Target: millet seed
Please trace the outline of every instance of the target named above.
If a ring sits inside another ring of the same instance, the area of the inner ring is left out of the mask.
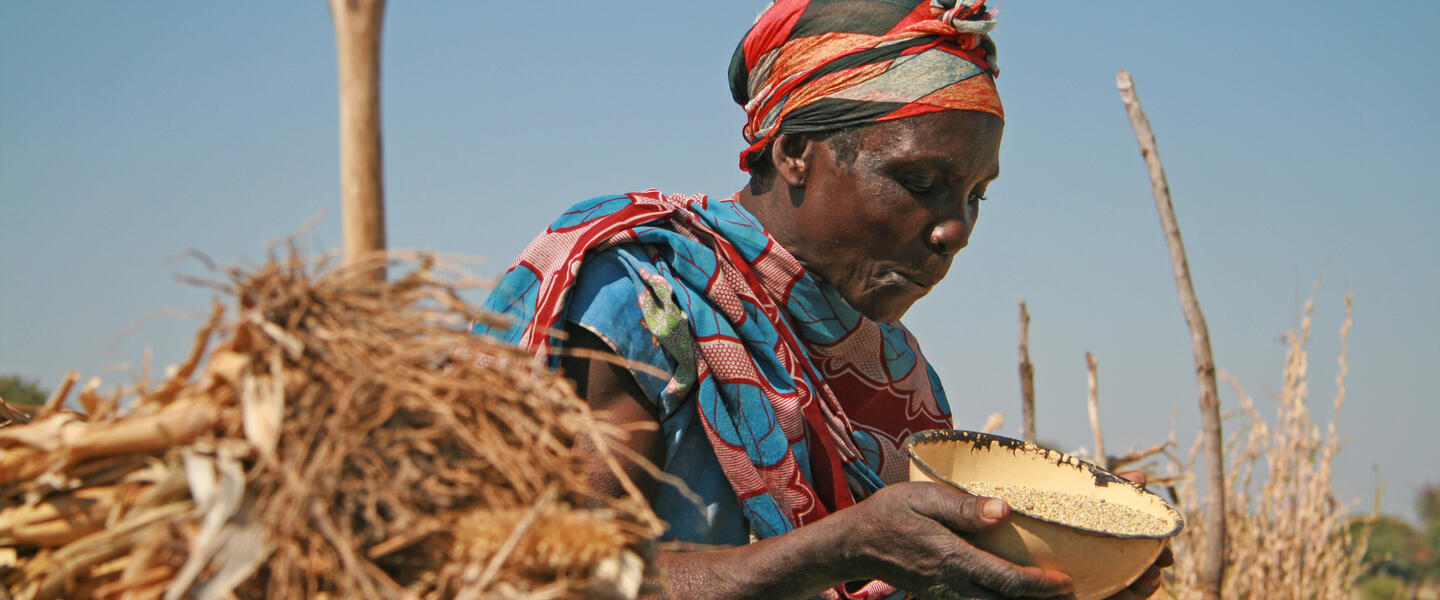
[[[1030,516],[1070,526],[1117,535],[1132,536],[1160,536],[1169,532],[1173,526],[1170,522],[1130,507],[1108,502],[1102,499],[1055,491],[1037,489],[1023,486],[978,482],[962,483],[961,487],[977,495],[1001,498],[1014,510]]]

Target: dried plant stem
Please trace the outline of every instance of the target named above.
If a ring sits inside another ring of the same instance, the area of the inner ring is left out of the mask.
[[[473,589],[482,591],[488,588],[506,559],[513,553],[521,540],[529,531],[542,511],[552,503],[557,495],[554,487],[549,487],[525,514],[507,537],[505,541],[487,563],[484,570],[480,575]]]
[[[1034,402],[1034,385],[1033,381],[1034,369],[1029,357],[1028,346],[1028,334],[1030,318],[1025,300],[1021,298],[1019,304],[1019,351],[1020,359],[1019,368],[1022,396],[1023,440],[1031,442],[1036,442],[1036,432]]]
[[[339,73],[342,218],[345,255],[350,264],[368,259],[385,249],[381,123],[380,118],[380,46],[385,0],[329,0],[335,30]],[[383,261],[374,261],[368,274],[376,280],[384,280],[386,271]]]
[[[1352,533],[1351,507],[1334,496],[1331,466],[1343,441],[1334,433],[1344,394],[1344,366],[1337,378],[1336,410],[1325,431],[1312,420],[1309,409],[1308,358],[1306,347],[1310,336],[1314,300],[1307,301],[1298,329],[1285,333],[1286,357],[1274,422],[1267,422],[1250,396],[1234,379],[1219,371],[1216,376],[1233,386],[1241,409],[1234,415],[1242,421],[1232,428],[1224,445],[1227,459],[1227,574],[1222,592],[1225,598],[1304,598],[1310,600],[1349,600],[1356,597],[1356,580],[1364,571],[1365,529]],[[1177,557],[1171,589],[1176,600],[1191,600],[1202,589],[1196,549],[1203,548],[1210,524],[1196,520],[1174,541]],[[1188,504],[1195,502],[1195,481],[1182,477],[1177,484],[1179,496]],[[1341,328],[1341,365],[1347,361],[1346,338],[1351,322],[1347,297],[1347,313]],[[1193,465],[1194,450],[1188,463]]]
[[[1086,351],[1087,375],[1087,403],[1089,419],[1095,446],[1094,463],[1103,469],[1109,469],[1109,464],[1105,448],[1104,439],[1100,423],[1098,403],[1098,387],[1097,362],[1092,353]]]
[[[80,377],[78,371],[72,370],[67,373],[60,386],[56,391],[32,417],[35,420],[43,419],[63,407],[66,398],[73,387]]]
[[[470,589],[483,597],[528,600],[579,597],[634,598],[636,571],[655,575],[648,542],[664,529],[616,458],[644,463],[641,457],[604,450],[625,432],[594,418],[566,380],[540,369],[521,351],[469,333],[464,324],[482,317],[427,257],[396,282],[373,280],[369,260],[329,271],[326,260],[307,262],[293,252],[288,262],[272,260],[252,271],[225,269],[229,281],[210,284],[234,297],[239,308],[222,324],[219,307],[196,337],[192,358],[153,388],[141,379],[126,410],[87,384],[79,401],[93,413],[58,410],[44,418],[0,425],[0,563],[0,598],[126,597],[453,598]],[[617,499],[591,494],[587,474],[595,455],[576,446],[590,439],[627,492]],[[538,503],[546,514],[495,559],[515,520]],[[484,573],[495,590],[472,585]]]
[[[1163,452],[1174,443],[1168,440],[1153,445],[1147,448],[1134,450],[1109,461],[1111,469],[1119,469]],[[1152,485],[1160,480],[1152,478],[1150,481]]]
[[[1005,419],[1003,413],[999,412],[994,412],[988,416],[987,421],[981,429],[981,433],[992,433],[1003,427]]]
[[[1117,84],[1149,172],[1155,204],[1160,217],[1168,247],[1178,294],[1191,335],[1199,394],[1206,465],[1206,494],[1201,518],[1208,522],[1205,556],[1201,569],[1201,585],[1204,598],[1219,598],[1224,579],[1225,563],[1225,484],[1222,429],[1214,367],[1207,326],[1192,284],[1180,229],[1174,213],[1167,181],[1154,136],[1140,103],[1130,74],[1122,68],[1117,75]]]
[[[174,376],[167,379],[163,388],[155,393],[156,400],[162,403],[171,401],[185,384],[203,359],[210,340],[218,327],[224,314],[224,306],[216,298],[212,303],[212,311],[204,326],[197,332],[192,349],[185,361],[178,368]]]
[[[0,484],[31,478],[64,464],[74,464],[92,457],[147,452],[164,449],[190,442],[213,426],[218,416],[216,406],[204,403],[194,403],[154,414],[121,421],[94,424],[73,422],[63,424],[58,430],[58,439],[54,441],[58,453],[29,448],[16,448],[8,450],[0,459]]]
[[[23,424],[30,422],[31,418],[25,411],[6,403],[3,397],[0,397],[0,419],[4,419],[5,421]]]

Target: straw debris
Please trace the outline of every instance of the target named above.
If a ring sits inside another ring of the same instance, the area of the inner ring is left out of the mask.
[[[649,543],[661,526],[640,497],[596,498],[589,491],[576,441],[584,436],[602,446],[623,434],[594,419],[566,381],[538,366],[525,353],[468,335],[466,323],[487,317],[470,308],[458,295],[455,271],[428,257],[410,257],[411,272],[395,282],[373,282],[370,263],[331,269],[325,260],[304,260],[294,251],[252,270],[228,269],[212,284],[235,302],[232,318],[218,301],[186,361],[155,386],[145,376],[129,389],[102,394],[94,383],[81,388],[82,413],[61,408],[72,384],[33,416],[7,405],[0,426],[0,591],[17,598],[440,597],[552,598],[565,597],[633,598],[653,568]]]

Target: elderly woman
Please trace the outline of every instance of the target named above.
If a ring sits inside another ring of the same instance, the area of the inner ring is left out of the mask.
[[[906,591],[930,597],[1054,597],[1069,592],[1066,574],[1013,564],[968,545],[963,534],[997,524],[1008,512],[1006,504],[926,483],[909,483],[901,445],[913,431],[950,427],[949,409],[938,379],[899,318],[945,276],[955,255],[966,246],[987,187],[996,177],[1004,114],[994,84],[993,18],[981,0],[780,0],[762,13],[735,52],[730,71],[732,92],[748,116],[740,167],[751,174],[747,187],[728,199],[645,192],[595,198],[572,207],[531,244],[497,286],[486,307],[514,318],[514,328],[482,332],[520,344],[562,368],[586,401],[616,423],[633,427],[628,448],[657,465],[695,495],[630,467],[657,513],[670,525],[666,538],[701,545],[659,556],[675,598],[902,597]],[[597,466],[591,480],[599,493],[621,493],[615,475]],[[1124,594],[1148,596],[1159,582],[1156,568]],[[561,347],[619,354],[629,366],[585,358],[594,352],[558,352]]]

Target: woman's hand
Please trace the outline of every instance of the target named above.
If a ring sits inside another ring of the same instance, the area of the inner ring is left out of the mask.
[[[1152,596],[1159,588],[1162,582],[1162,569],[1168,567],[1173,564],[1173,554],[1167,545],[1162,551],[1154,564],[1134,582],[1124,589],[1111,596],[1106,600],[1143,600]]]
[[[1152,596],[1159,588],[1162,582],[1162,570],[1172,565],[1174,561],[1172,552],[1167,545],[1162,551],[1153,565],[1134,582],[1124,589],[1111,596],[1106,600],[1143,600]],[[1148,481],[1146,474],[1142,471],[1130,471],[1119,475],[1124,478],[1143,487]]]
[[[928,599],[969,598],[1061,597],[1070,593],[1071,577],[1058,571],[1017,565],[972,546],[962,535],[995,526],[1010,512],[1002,500],[970,495],[955,489],[928,482],[907,482],[885,487],[869,498],[816,524],[844,527],[845,552],[851,554],[855,563],[849,572],[869,576]]]
[[[1019,566],[971,546],[962,535],[997,525],[1010,511],[1003,501],[978,497],[932,483],[912,482],[888,486],[863,502],[789,533],[743,546],[694,552],[660,552],[658,559],[669,580],[666,597],[694,599],[807,598],[844,581],[878,579],[930,600],[958,598],[1062,597],[1070,592],[1070,577],[1057,571]],[[599,416],[634,432],[625,443],[632,452],[659,464],[665,452],[655,419],[641,400],[643,393],[625,369],[607,362],[568,356],[562,359],[566,374]],[[621,486],[611,469],[596,461],[589,476],[597,494],[622,495]],[[573,326],[567,328],[572,346],[604,352],[609,348],[589,331]],[[651,501],[658,484],[632,461],[622,461],[626,472]]]

